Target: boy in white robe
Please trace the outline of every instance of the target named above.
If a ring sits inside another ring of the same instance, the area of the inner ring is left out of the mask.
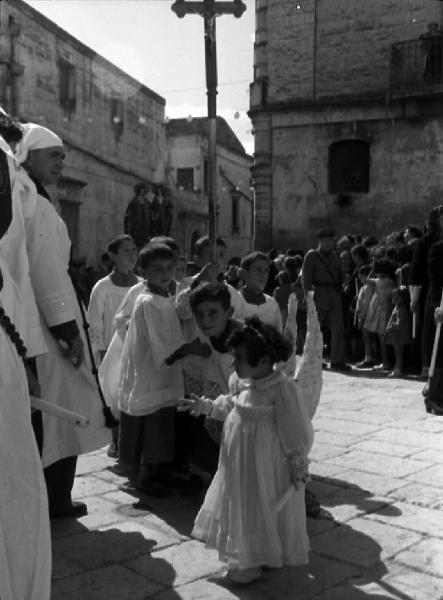
[[[145,291],[137,298],[124,341],[118,388],[118,407],[121,412],[119,450],[119,459],[122,464],[135,467],[138,471],[138,488],[149,495],[162,497],[169,495],[170,467],[174,457],[175,435],[175,406],[179,397],[183,396],[183,378],[181,368],[175,363],[193,349],[191,344],[184,344],[180,325],[173,301],[168,291],[174,272],[176,258],[171,249],[162,244],[149,244],[140,252],[139,261],[146,277]]]

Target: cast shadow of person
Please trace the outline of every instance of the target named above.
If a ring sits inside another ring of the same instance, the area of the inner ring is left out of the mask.
[[[401,516],[401,510],[378,498],[370,491],[342,480],[330,478],[315,478],[313,489],[322,507],[319,519],[308,519],[308,530],[310,535],[312,548],[309,567],[289,567],[265,573],[263,579],[244,589],[234,588],[225,581],[218,578],[213,579],[217,584],[227,588],[240,600],[294,600],[315,595],[316,600],[367,600],[371,598],[379,600],[390,600],[393,596],[401,600],[414,600],[409,596],[396,589],[394,585],[383,580],[389,572],[381,557],[383,549],[378,541],[371,536],[370,532],[373,527],[379,536],[381,525],[362,518],[381,509],[384,515]],[[342,517],[350,522],[340,522],[340,508]],[[337,515],[337,520],[334,519],[334,511]]]
[[[53,576],[51,600],[89,600],[143,598],[163,592],[167,593],[167,600],[180,600],[180,596],[173,588],[177,575],[173,565],[163,558],[154,554],[158,541],[147,537],[140,531],[131,531],[131,526],[119,528],[119,524],[110,525],[106,530],[90,530],[77,522],[76,534],[53,539]]]

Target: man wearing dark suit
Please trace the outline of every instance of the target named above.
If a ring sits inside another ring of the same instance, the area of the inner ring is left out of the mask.
[[[305,258],[302,271],[302,278],[305,294],[310,291],[314,291],[314,299],[321,327],[327,325],[331,333],[331,369],[343,371],[350,371],[350,366],[343,361],[344,343],[344,334],[343,311],[341,296],[343,277],[341,262],[335,251],[335,232],[330,229],[323,229],[317,233],[319,244],[318,248],[309,251]]]

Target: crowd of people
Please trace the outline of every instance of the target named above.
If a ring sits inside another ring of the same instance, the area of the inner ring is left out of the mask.
[[[87,505],[71,498],[78,456],[108,446],[108,453],[139,493],[166,498],[177,487],[183,495],[205,494],[192,534],[217,551],[228,567],[227,577],[234,583],[247,584],[261,577],[263,569],[308,563],[309,546],[305,517],[318,515],[320,507],[306,487],[309,480],[308,457],[313,441],[312,421],[320,396],[323,367],[349,372],[351,360],[361,369],[378,369],[396,377],[417,367],[425,375],[431,364],[435,321],[443,321],[443,310],[437,310],[443,285],[442,254],[443,207],[433,210],[425,233],[413,225],[382,240],[346,235],[338,240],[329,228],[318,232],[318,247],[309,251],[251,252],[242,257],[230,257],[226,242],[218,237],[212,245],[207,235],[196,242],[192,261],[187,261],[174,238],[158,235],[141,246],[126,232],[111,239],[103,256],[101,276],[87,279],[85,265],[72,260],[70,239],[46,189],[60,177],[64,158],[63,142],[54,132],[37,124],[19,124],[0,111],[0,345],[1,352],[0,403],[0,597],[4,600],[49,600],[51,561],[49,519],[76,518],[87,515]],[[439,351],[426,392],[426,407],[438,415],[441,389],[437,381],[443,356]]]

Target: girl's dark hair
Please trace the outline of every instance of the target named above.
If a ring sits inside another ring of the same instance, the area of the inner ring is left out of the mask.
[[[355,246],[351,249],[351,255],[355,255],[359,257],[360,259],[366,263],[369,262],[370,256],[368,249],[364,246],[360,244]]]
[[[218,303],[222,306],[224,310],[228,310],[231,306],[231,295],[227,286],[222,283],[203,283],[196,288],[190,295],[190,303],[191,311],[194,312],[200,304],[206,301],[211,302]]]
[[[244,347],[246,351],[246,357],[250,366],[255,367],[263,357],[269,356],[270,362],[274,364],[283,361],[287,361],[291,355],[293,347],[291,341],[286,337],[280,333],[271,325],[263,323],[257,316],[245,319],[245,324],[243,328],[234,332],[228,340],[228,347],[233,348]]]
[[[163,260],[170,260],[175,261],[175,254],[169,247],[164,244],[153,244],[149,243],[140,251],[138,259],[139,263],[139,266],[143,269],[147,268],[151,262],[158,259]]]
[[[108,242],[107,247],[107,252],[117,254],[122,244],[126,241],[134,242],[133,238],[129,235],[125,234],[121,234],[113,238]]]
[[[374,274],[379,274],[384,275],[394,280],[395,280],[395,268],[391,261],[387,259],[384,258],[380,259],[374,260],[373,271]]]

